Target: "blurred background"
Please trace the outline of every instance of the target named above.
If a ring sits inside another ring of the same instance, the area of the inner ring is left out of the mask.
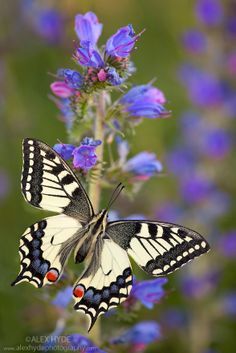
[[[2,347],[24,344],[26,335],[47,335],[54,330],[59,311],[52,306],[50,298],[57,292],[50,288],[47,293],[36,289],[25,283],[16,287],[9,286],[19,270],[18,246],[20,236],[27,226],[44,217],[43,213],[25,204],[20,191],[21,157],[21,140],[26,137],[35,137],[53,145],[59,140],[66,141],[64,125],[58,118],[58,110],[48,98],[51,75],[60,67],[73,67],[71,57],[74,37],[74,15],[88,11],[94,11],[104,25],[102,37],[103,42],[120,27],[132,22],[136,32],[146,29],[132,57],[137,69],[132,81],[140,85],[156,78],[155,84],[165,92],[172,115],[169,119],[151,121],[147,119],[138,128],[133,140],[133,154],[144,150],[155,152],[164,165],[164,175],[151,179],[137,195],[133,203],[121,198],[116,206],[122,216],[133,214],[142,214],[146,217],[183,224],[199,231],[211,243],[212,251],[176,273],[170,275],[163,300],[151,310],[142,309],[142,320],[156,320],[161,326],[161,339],[147,347],[146,352],[157,352],[230,353],[235,351],[236,313],[236,284],[235,173],[236,160],[233,156],[236,100],[236,5],[234,1],[208,1],[208,8],[203,1],[187,0],[160,0],[80,1],[71,0],[25,1],[17,0],[13,2],[2,2],[0,16],[0,112],[1,116],[0,143],[0,162],[1,250],[0,262],[1,270],[0,293],[1,297],[0,314],[1,323],[0,334]],[[105,325],[109,325],[109,318],[105,318]],[[121,347],[119,352],[128,351]],[[108,197],[105,193],[104,205]]]

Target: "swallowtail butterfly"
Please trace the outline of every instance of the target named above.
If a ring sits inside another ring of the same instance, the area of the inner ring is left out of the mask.
[[[130,293],[133,279],[129,256],[147,273],[154,276],[160,276],[169,274],[193,259],[209,250],[209,245],[201,235],[194,231],[178,225],[156,221],[124,220],[108,222],[108,212],[107,208],[96,214],[86,192],[81,183],[65,161],[49,146],[38,140],[28,138],[23,141],[23,165],[21,186],[23,195],[27,202],[38,208],[54,212],[59,214],[44,219],[30,226],[21,237],[19,250],[21,267],[20,272],[12,285],[25,281],[29,282],[36,287],[40,287],[57,282],[62,274],[65,265],[71,253],[74,252],[74,261],[79,264],[86,259],[88,266],[74,285],[73,294],[75,302],[74,309],[86,314],[90,320],[89,329],[93,326],[98,316],[126,300]],[[112,200],[116,198],[123,187],[120,184],[115,191]]]

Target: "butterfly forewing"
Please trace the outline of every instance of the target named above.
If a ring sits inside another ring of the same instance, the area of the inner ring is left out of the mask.
[[[85,272],[75,285],[73,293],[74,297],[76,303],[74,307],[77,311],[81,311],[87,315],[90,321],[89,326],[90,331],[98,316],[115,307],[125,300],[126,300],[130,293],[132,286],[132,274],[129,259],[126,252],[110,239],[103,239],[102,241],[100,254],[92,257],[91,262]]]
[[[174,271],[196,257],[201,255],[209,250],[209,245],[201,235],[187,228],[177,225],[168,223],[143,221],[118,221],[114,222],[109,222],[107,229],[107,235],[126,251],[144,271],[155,276],[165,275]]]
[[[89,199],[82,185],[67,164],[55,151],[43,142],[28,138],[23,141],[23,161],[22,180],[21,182],[23,195],[27,201],[33,206],[58,213],[64,213],[70,216],[73,216],[84,221],[88,221],[94,213]]]

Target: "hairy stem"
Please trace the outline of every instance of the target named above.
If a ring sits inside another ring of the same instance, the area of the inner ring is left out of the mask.
[[[96,114],[94,124],[94,139],[102,141],[102,144],[97,148],[96,152],[98,159],[98,163],[96,171],[96,175],[95,180],[90,180],[89,191],[89,196],[94,208],[95,212],[98,212],[100,208],[101,194],[101,181],[103,164],[104,142],[104,120],[106,112],[106,94],[103,90],[95,99],[96,109]],[[101,327],[100,318],[98,318],[91,332],[91,337],[95,344],[101,344]]]
[[[94,208],[95,212],[99,211],[100,204],[101,190],[101,180],[103,164],[104,141],[104,119],[106,112],[106,94],[103,90],[96,98],[96,115],[94,125],[94,139],[102,141],[102,144],[97,148],[96,152],[98,159],[98,163],[96,169],[96,175],[95,180],[90,181],[89,190],[89,196]]]

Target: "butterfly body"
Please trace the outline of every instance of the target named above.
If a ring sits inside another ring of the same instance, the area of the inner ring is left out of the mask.
[[[55,212],[60,214],[43,219],[34,224],[25,231],[21,238],[19,248],[21,269],[13,285],[26,281],[38,287],[57,282],[62,274],[67,261],[72,252],[74,252],[74,262],[80,263],[86,260],[86,268],[74,285],[73,294],[75,302],[74,309],[86,314],[90,320],[89,329],[93,326],[98,316],[123,302],[129,295],[132,287],[133,279],[129,256],[147,273],[154,276],[160,276],[169,274],[196,257],[201,255],[209,250],[209,245],[201,235],[190,229],[178,225],[156,221],[124,220],[112,222],[108,222],[108,210],[105,209],[95,214],[91,203],[81,183],[68,165],[59,155],[43,142],[33,139],[24,139],[23,148],[22,192],[27,202],[36,207]],[[114,199],[118,196],[115,190]]]

